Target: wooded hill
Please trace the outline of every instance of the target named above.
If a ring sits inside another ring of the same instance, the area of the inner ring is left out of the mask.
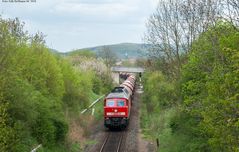
[[[130,58],[131,59],[140,58],[144,58],[145,56],[146,51],[148,47],[149,46],[145,44],[127,43],[121,43],[119,44],[108,45],[86,48],[74,50],[68,53],[66,53],[67,55],[72,54],[77,54],[77,53],[85,50],[89,50],[93,52],[98,56],[100,56],[100,51],[101,53],[104,49],[104,47],[106,47],[116,54],[118,59],[126,59]]]

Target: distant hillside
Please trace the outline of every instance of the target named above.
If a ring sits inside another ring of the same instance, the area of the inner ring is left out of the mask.
[[[58,50],[50,48],[48,48],[50,52],[52,52],[54,54],[61,54]]]
[[[146,56],[144,55],[148,46],[144,44],[128,43],[121,43],[119,44],[108,45],[92,47],[88,48],[78,49],[68,53],[66,54],[78,54],[76,53],[85,50],[89,50],[97,54],[96,55],[100,54],[99,53],[103,48],[105,46],[109,47],[110,50],[114,51],[119,59],[125,59],[130,58],[128,59],[137,58],[143,58]]]

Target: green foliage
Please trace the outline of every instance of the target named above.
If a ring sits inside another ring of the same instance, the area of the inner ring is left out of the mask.
[[[175,106],[178,100],[178,93],[175,82],[167,80],[165,76],[159,71],[144,73],[143,78],[144,88],[143,103],[144,103],[141,107],[141,126],[146,137],[154,141],[159,138],[160,142],[160,151],[177,151],[178,147],[171,146],[170,144],[179,145],[179,141],[176,140],[176,138],[173,138],[171,124],[171,119],[178,113],[178,108]]]
[[[175,91],[175,86],[173,82],[171,84],[168,80],[167,81],[165,77],[162,73],[155,71],[157,72],[148,73],[144,74],[144,77],[148,79],[144,80],[145,85],[144,88],[145,92],[145,96],[143,97],[147,107],[149,113],[150,112],[154,112],[154,108],[157,109],[157,108],[161,109],[165,107],[169,107],[174,104],[175,104],[177,97],[177,91]]]
[[[184,101],[185,112],[191,120],[195,122],[188,130],[193,134],[196,134],[198,130],[206,139],[204,143],[209,145],[211,151],[238,151],[238,141],[237,139],[239,131],[237,111],[238,107],[238,100],[237,98],[239,90],[238,83],[239,77],[238,73],[239,53],[239,47],[238,43],[239,39],[239,32],[232,25],[222,22],[200,36],[198,40],[194,43],[192,53],[190,54],[188,63],[183,67],[182,88],[182,93]]]
[[[99,77],[102,83],[101,93],[104,94],[108,93],[109,92],[110,92],[113,87],[113,80],[110,74],[111,73],[103,73],[100,75],[97,74],[96,76]]]
[[[80,149],[80,145],[75,143],[75,145],[74,143],[70,150],[70,152],[79,152],[81,148]]]
[[[68,104],[66,105],[72,108],[75,108],[75,110],[79,110],[80,107],[84,108],[85,107],[89,104],[89,97],[92,87],[92,78],[91,73],[89,73],[85,72],[85,73],[78,71],[72,67],[69,63],[65,61],[61,61],[61,64],[64,82],[65,88],[65,92],[63,98],[64,103]]]
[[[6,109],[7,111],[7,104],[3,104],[2,101],[1,95],[0,97],[0,102],[1,100],[0,109],[0,151],[8,151],[12,150],[12,147],[14,143],[11,143],[14,141],[14,137],[15,133],[13,128],[8,126],[8,124],[9,118]]]
[[[92,94],[103,92],[110,85],[110,81],[107,86],[103,86],[106,80],[96,77],[96,74],[90,70],[85,72],[73,67],[67,60],[53,54],[48,50],[44,43],[44,37],[40,32],[32,36],[28,35],[23,29],[24,25],[17,19],[11,20],[4,20],[0,18],[0,104],[0,151],[30,151],[35,145],[42,144],[41,151],[68,151],[67,146],[65,141],[68,130],[68,122],[64,113],[71,109],[78,114],[80,109],[82,109],[89,105]]]
[[[49,118],[48,114],[42,113],[41,114],[39,118],[38,116],[38,118],[35,125],[33,129],[33,133],[37,139],[39,143],[41,143],[45,146],[52,146],[50,145],[54,144],[54,135],[55,129],[52,121],[49,120]]]
[[[102,82],[100,79],[101,78],[95,77],[93,80],[93,88],[92,89],[95,94],[101,94]]]
[[[175,83],[167,81],[163,75],[156,72],[152,72],[146,75],[144,97],[143,99],[144,103],[142,112],[144,117],[140,118],[144,121],[142,124],[145,134],[154,139],[159,137],[160,141],[160,151],[172,151],[183,152],[187,151],[192,152],[197,151],[214,152],[223,151],[228,152],[235,151],[239,151],[238,146],[239,123],[238,122],[239,116],[238,112],[239,106],[238,101],[239,83],[239,29],[227,22],[218,22],[216,25],[200,35],[197,40],[193,42],[192,49],[188,56],[188,60],[181,70],[180,81]],[[180,90],[176,85],[180,82]]]

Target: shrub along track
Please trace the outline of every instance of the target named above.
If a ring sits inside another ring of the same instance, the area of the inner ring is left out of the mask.
[[[96,126],[94,130],[92,132],[91,140],[97,141],[93,144],[87,146],[84,151],[91,152],[113,152],[117,151],[118,146],[119,147],[119,151],[122,152],[137,152],[138,150],[138,144],[139,124],[139,101],[140,94],[136,91],[134,95],[133,105],[132,106],[130,120],[128,127],[124,130],[120,131],[121,130],[117,130],[111,131],[103,127],[103,122]],[[137,87],[136,85],[136,89],[137,91]]]

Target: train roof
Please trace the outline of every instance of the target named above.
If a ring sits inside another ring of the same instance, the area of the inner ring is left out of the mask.
[[[106,96],[106,100],[108,98],[124,98],[128,99],[129,97],[123,92],[118,92],[116,93],[111,93]]]
[[[119,92],[123,92],[124,91],[124,87],[116,87],[110,92],[114,93]]]

